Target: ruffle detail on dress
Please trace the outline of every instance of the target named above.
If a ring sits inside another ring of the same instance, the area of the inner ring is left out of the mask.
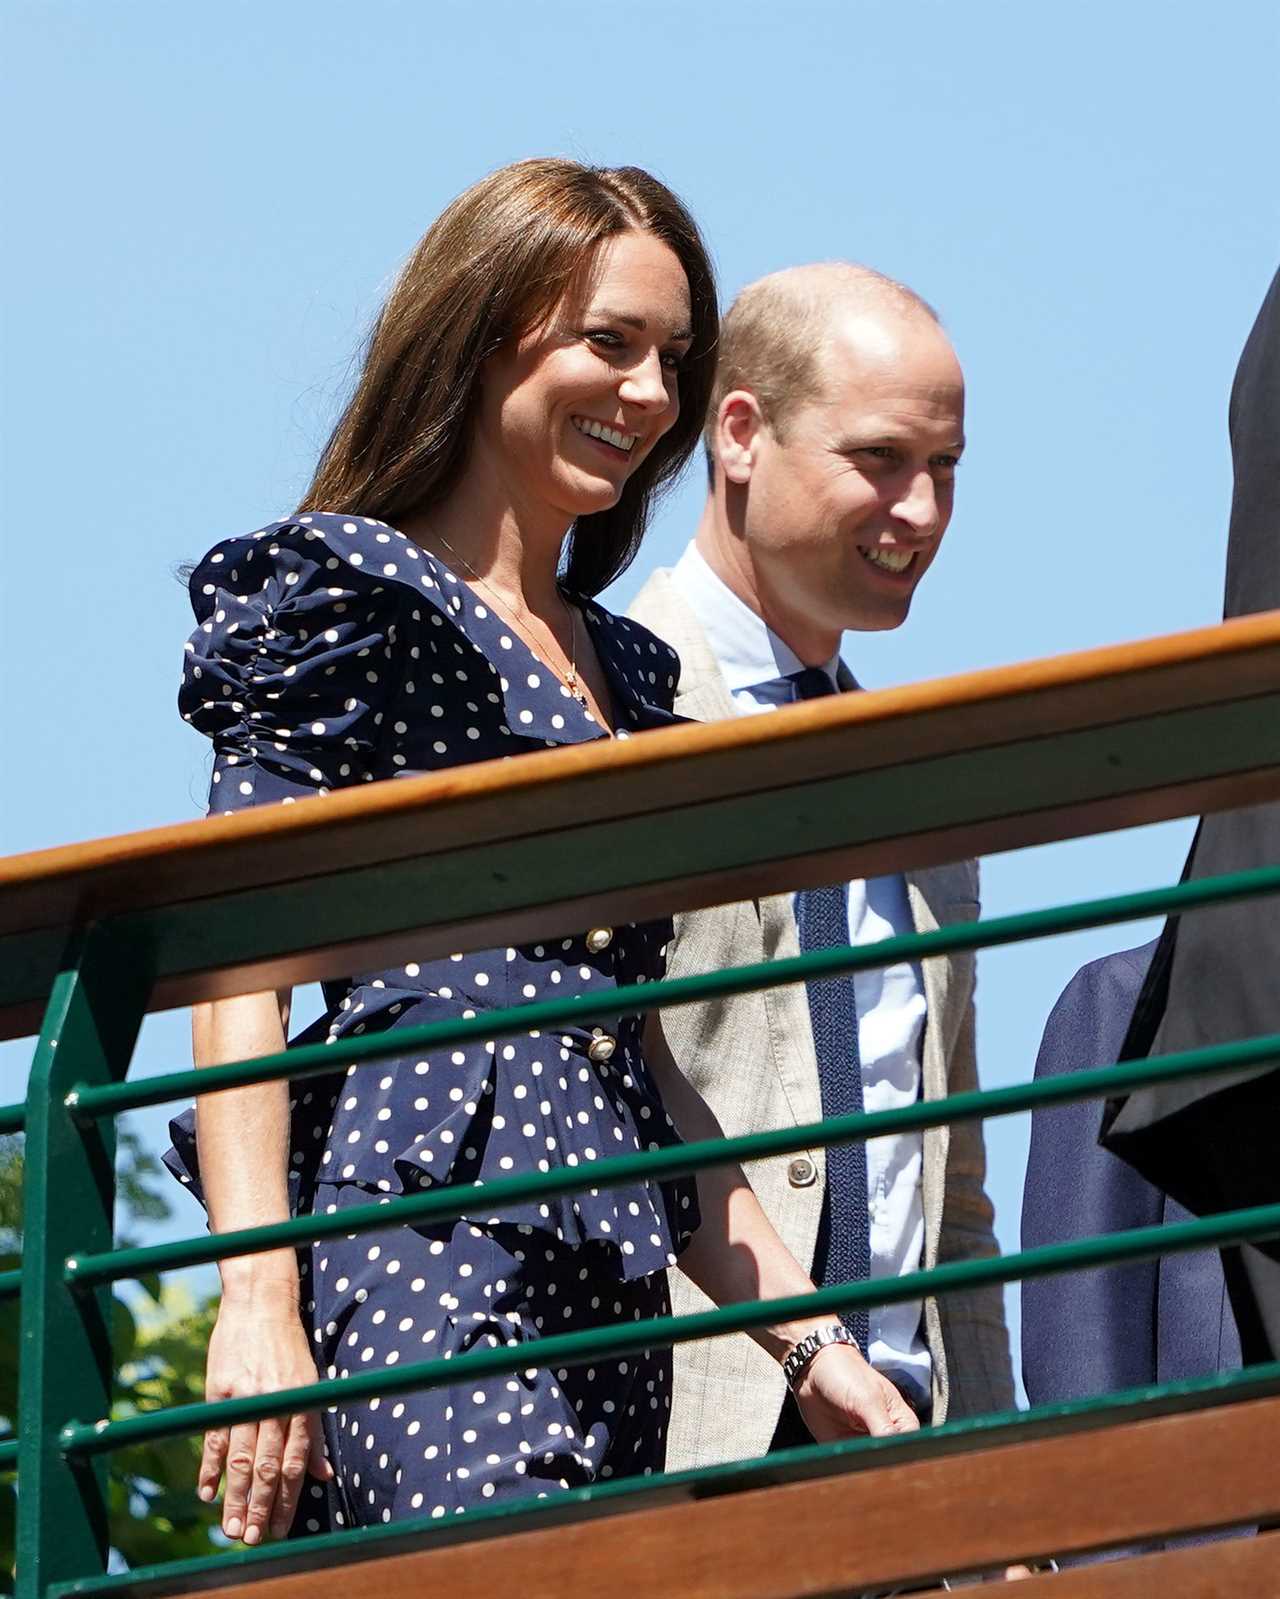
[[[288,1170],[288,1193],[290,1213],[295,1215],[311,1210],[316,1170],[324,1136],[332,1117],[344,1079],[341,1071],[302,1079],[290,1084],[291,1142]],[[168,1122],[172,1146],[162,1155],[162,1164],[208,1210],[200,1166],[195,1107],[191,1106]],[[329,1018],[321,1017],[290,1041],[291,1048],[324,1042]]]
[[[544,666],[531,673],[517,663],[526,648],[456,574],[397,530],[371,518],[316,511],[217,545],[197,566],[188,585],[198,625],[189,642],[179,708],[191,724],[214,739],[218,753],[294,780],[301,796],[367,779],[384,732],[380,715],[395,699],[412,655],[425,654],[424,636],[445,660],[424,664],[419,676],[437,667],[436,683],[454,685],[453,698],[502,707],[503,732],[533,748],[600,738],[601,728]],[[672,650],[636,622],[613,616],[580,596],[565,596],[578,606],[611,680],[621,714],[620,734],[680,724],[671,710],[680,663]],[[235,782],[212,796],[217,811],[284,798],[271,781],[267,795],[243,794]],[[462,693],[448,664],[471,683]]]
[[[586,1169],[596,1160],[680,1142],[648,1075],[640,1054],[638,1020],[605,1017],[603,1027],[556,1029],[426,1051],[347,1069],[316,1175],[318,1182],[355,1182],[383,1193],[415,1192],[434,1184],[486,1182],[523,1172],[551,1170],[556,1163]],[[698,1224],[695,1182],[687,1179],[660,1184],[643,1181],[500,1208],[500,1220],[542,1231],[574,1246],[592,1239],[614,1243],[626,1280],[672,1265]],[[461,1013],[457,995],[370,986],[355,989],[329,1029],[337,1050],[343,1038],[455,1018]],[[588,1052],[607,1027],[616,1047],[610,1060],[592,1060]],[[306,1145],[311,1134],[298,1128],[293,1143]],[[486,1222],[494,1214],[487,1209],[468,1214]]]
[[[342,1074],[301,1079],[292,1086],[290,1200],[293,1209],[321,1207],[325,1185],[357,1184],[380,1196],[418,1192],[432,1185],[484,1182],[562,1165],[581,1168],[587,1185],[592,1161],[680,1143],[641,1059],[637,1018],[617,1023],[615,1054],[597,1062],[587,1053],[604,1029],[568,1028],[458,1045],[346,1068]],[[657,1183],[638,1179],[618,1188],[583,1190],[543,1200],[466,1212],[473,1222],[502,1220],[577,1246],[593,1240],[614,1244],[619,1276],[627,1281],[673,1265],[700,1221],[693,1177]],[[343,1039],[458,1017],[458,1003],[434,993],[371,986],[353,989],[343,1009],[328,1023],[327,1040],[339,1053]],[[192,1112],[170,1124],[175,1143],[164,1163],[202,1199]],[[323,1021],[296,1042],[317,1042]]]
[[[336,557],[315,531],[287,523],[281,530],[218,545],[196,568],[189,585],[198,625],[188,642],[179,706],[184,718],[214,741],[217,757],[210,809],[227,812],[294,794],[300,798],[369,779],[380,734],[381,712],[394,688],[400,660],[395,648],[400,596]]]

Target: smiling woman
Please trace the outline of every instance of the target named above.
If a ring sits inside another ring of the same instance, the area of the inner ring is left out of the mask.
[[[712,275],[694,223],[674,196],[645,172],[534,160],[497,172],[454,201],[416,249],[376,326],[358,385],[297,514],[213,549],[190,578],[196,620],[181,697],[183,715],[215,742],[211,810],[296,802],[345,786],[669,725],[679,662],[642,626],[611,616],[592,596],[633,558],[654,493],[675,476],[696,444],[713,378],[717,328]],[[266,1393],[314,1379],[495,1344],[530,1344],[529,1366],[516,1380],[349,1404],[207,1434],[199,1488],[212,1501],[225,1472],[223,1530],[252,1544],[269,1535],[456,1511],[662,1468],[671,1377],[668,1352],[559,1374],[536,1367],[539,1335],[662,1313],[668,1267],[677,1261],[719,1301],[801,1292],[810,1285],[774,1234],[740,1173],[718,1170],[698,1180],[636,1184],[449,1223],[325,1241],[297,1260],[289,1250],[222,1262],[223,1297],[208,1356],[210,1398]],[[616,987],[662,977],[669,919],[351,975],[325,984],[325,1015],[301,1037],[334,1045],[333,1076],[210,1095],[175,1124],[170,1166],[205,1202],[215,1231],[280,1220],[292,1211],[337,1210],[429,1186],[590,1162],[717,1129],[670,1061],[659,1024],[611,1009]],[[343,1041],[572,990],[599,996],[599,1024],[343,1069]],[[801,1405],[818,1435],[911,1426],[910,1411],[854,1350],[833,1348],[813,1363]],[[198,1007],[193,1032],[198,1066],[282,1049],[289,995],[258,994]],[[779,1361],[823,1325],[808,1318],[758,1334]]]
[[[460,482],[473,445],[483,396],[491,387],[490,358],[502,352],[509,365],[521,343],[526,366],[534,347],[548,338],[563,347],[584,341],[608,361],[634,366],[642,335],[670,342],[680,365],[678,409],[613,496],[575,509],[566,565],[567,582],[577,591],[596,594],[624,570],[636,552],[654,495],[676,478],[698,438],[714,378],[718,312],[713,275],[694,221],[668,189],[639,168],[593,169],[562,160],[540,158],[502,168],[454,199],[414,250],[376,323],[355,393],[330,441],[300,508],[357,511],[399,524],[445,505]],[[616,294],[595,296],[597,325],[577,325],[611,251],[623,243],[625,261]],[[650,329],[637,306],[653,302],[643,273],[656,258],[666,270],[665,325]],[[619,422],[619,402],[613,399],[602,424]]]

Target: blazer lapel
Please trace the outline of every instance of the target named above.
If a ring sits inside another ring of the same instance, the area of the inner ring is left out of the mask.
[[[659,569],[651,576],[628,611],[677,650],[681,664],[675,707],[677,714],[699,721],[719,721],[740,714],[699,621],[674,584],[668,571]],[[770,1050],[781,1087],[797,1126],[822,1119],[821,1096],[804,985],[795,984],[765,991],[763,998],[768,1018]],[[754,901],[761,931],[762,958],[769,961],[800,954],[791,894],[779,894]],[[822,1151],[811,1152],[821,1170]]]
[[[731,718],[738,713],[727,684],[696,616],[677,589],[668,570],[658,569],[649,579],[629,609],[629,615],[640,621],[676,650],[680,660],[675,709],[680,716],[701,721],[716,721]]]

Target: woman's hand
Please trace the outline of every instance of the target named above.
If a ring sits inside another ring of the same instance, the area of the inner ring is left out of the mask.
[[[829,1442],[855,1435],[880,1436],[910,1432],[919,1428],[919,1420],[896,1387],[870,1365],[853,1347],[836,1343],[820,1349],[803,1370],[794,1393],[803,1420],[817,1442]]]
[[[212,1503],[225,1469],[226,1485],[221,1526],[226,1535],[254,1546],[267,1536],[286,1537],[296,1513],[305,1473],[326,1482],[335,1474],[326,1456],[317,1412],[239,1424],[206,1432],[198,1483],[200,1499]],[[294,1295],[229,1297],[225,1293],[209,1346],[205,1398],[213,1400],[267,1393],[316,1381],[317,1373]]]
[[[249,1256],[234,1256],[220,1262],[223,1294],[208,1353],[205,1396],[210,1400],[254,1396],[314,1382],[318,1373],[299,1314],[299,1273],[295,1251],[286,1247]],[[276,1081],[202,1095],[197,1104],[197,1132],[206,1201],[214,1234],[282,1222],[290,1215],[287,1176],[290,1119],[289,1084]],[[330,1480],[334,1474],[324,1457],[319,1417],[306,1413],[206,1432],[197,1486],[202,1500],[212,1503],[226,1471],[222,1526],[227,1535],[257,1545],[268,1533],[282,1538],[292,1526],[307,1466],[318,1480]],[[285,1048],[290,1002],[289,991],[269,991],[198,1005],[193,1012],[193,1054],[198,1067],[277,1053]]]

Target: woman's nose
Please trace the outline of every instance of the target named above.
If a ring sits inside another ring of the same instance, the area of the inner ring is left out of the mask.
[[[651,409],[663,409],[672,402],[673,396],[668,386],[668,374],[657,351],[653,351],[642,360],[628,368],[619,391],[620,398],[628,403]]]

